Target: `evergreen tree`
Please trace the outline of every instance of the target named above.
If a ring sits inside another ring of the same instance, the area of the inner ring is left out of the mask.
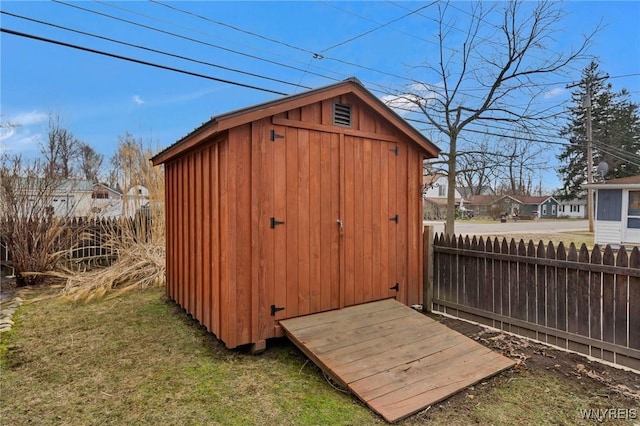
[[[558,172],[564,184],[559,197],[566,199],[579,197],[583,192],[583,185],[587,183],[587,145],[586,108],[582,106],[589,86],[591,90],[592,142],[593,160],[594,167],[604,160],[609,166],[608,179],[630,176],[640,174],[640,118],[638,105],[630,101],[628,91],[624,89],[617,93],[613,92],[612,85],[608,83],[606,74],[602,72],[596,62],[592,62],[584,69],[580,83],[572,94],[573,106],[568,107],[572,117],[566,127],[561,130],[561,136],[568,138],[570,142],[558,156],[561,165]],[[594,180],[599,178],[594,170]]]

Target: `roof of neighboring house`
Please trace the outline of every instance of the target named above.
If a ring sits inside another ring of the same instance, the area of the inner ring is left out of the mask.
[[[72,178],[68,179],[58,178],[49,179],[41,178],[27,178],[21,177],[16,180],[16,186],[23,190],[40,191],[45,188],[51,192],[73,193],[84,192],[93,193],[94,184],[92,181],[81,179]]]
[[[403,134],[417,144],[426,152],[433,157],[438,157],[440,149],[382,101],[365,88],[363,84],[355,78],[350,78],[334,84],[284,97],[271,101],[230,112],[214,117],[156,155],[152,159],[154,165],[162,164],[203,141],[225,130],[313,103],[349,93],[354,95],[374,110],[383,116]]]
[[[467,204],[474,205],[488,205],[493,203],[505,197],[501,195],[474,195],[467,198]]]
[[[447,199],[442,197],[427,197],[423,199],[426,200],[424,201],[430,202],[436,205],[446,207],[447,205]],[[460,204],[461,200],[460,198],[456,198],[455,201],[455,205]]]
[[[584,186],[596,189],[601,188],[609,189],[620,188],[640,188],[640,175],[635,176],[631,176],[622,178],[612,179],[603,182],[590,184]]]
[[[575,198],[577,199],[565,200],[558,200],[561,205],[585,205],[587,204],[587,200],[583,198]]]
[[[110,191],[119,195],[122,195],[122,192],[119,190],[111,187],[104,183],[95,183],[93,187],[94,189],[95,190],[101,188],[106,189],[104,190]]]
[[[464,198],[468,198],[474,195],[472,193],[472,188],[468,187],[458,187],[457,189]],[[490,186],[483,186],[480,190],[481,193],[477,195],[494,195],[492,190]]]
[[[510,199],[524,205],[538,205],[543,203],[549,199],[556,199],[551,196],[523,196],[501,195],[473,195],[467,199],[469,205],[489,205],[506,198]]]
[[[512,196],[512,198],[516,199],[522,203],[522,204],[529,205],[539,205],[545,202],[550,199],[556,200],[551,196]]]
[[[429,186],[435,183],[442,178],[446,178],[446,176],[442,174],[436,173],[436,174],[423,175],[423,182],[425,185],[429,185]]]

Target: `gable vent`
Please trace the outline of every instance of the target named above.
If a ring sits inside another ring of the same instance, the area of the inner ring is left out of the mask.
[[[351,127],[351,105],[342,104],[338,103],[334,103],[333,114],[333,123],[340,126]]]

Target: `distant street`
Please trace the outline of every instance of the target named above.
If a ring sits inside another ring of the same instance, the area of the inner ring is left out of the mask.
[[[539,233],[546,234],[571,231],[588,231],[588,220],[551,220],[541,219],[536,221],[521,221],[515,222],[511,220],[505,223],[501,223],[497,221],[494,223],[479,223],[472,221],[456,221],[455,228],[456,235],[485,235],[530,233]],[[430,225],[435,227],[435,232],[444,232],[444,221],[425,221],[424,225]]]

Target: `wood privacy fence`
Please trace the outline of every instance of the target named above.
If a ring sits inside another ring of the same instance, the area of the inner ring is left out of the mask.
[[[603,251],[597,244],[590,252],[584,244],[578,250],[573,244],[567,249],[561,242],[556,249],[552,242],[548,244],[501,239],[450,237],[435,235],[432,248],[424,252],[433,251],[433,266],[432,291],[424,302],[432,302],[433,311],[442,312],[487,325],[621,365],[640,370],[640,252],[638,248],[613,250],[609,245]]]

